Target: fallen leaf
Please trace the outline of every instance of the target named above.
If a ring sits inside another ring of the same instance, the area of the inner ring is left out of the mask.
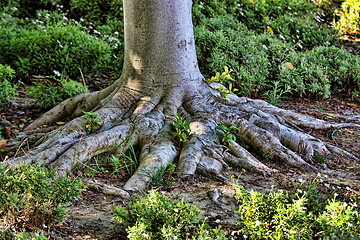
[[[27,121],[27,119],[23,118],[21,118],[20,121],[24,123],[28,122]]]
[[[290,62],[286,62],[285,64],[285,68],[290,70],[294,69],[294,67],[292,63]]]
[[[0,149],[3,149],[7,142],[7,140],[0,140]]]
[[[357,107],[357,104],[352,103],[348,103],[346,104],[353,107]]]
[[[326,114],[327,119],[328,118],[332,118],[337,117],[336,115],[332,114]]]

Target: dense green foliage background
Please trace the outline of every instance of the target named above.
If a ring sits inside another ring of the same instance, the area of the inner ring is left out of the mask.
[[[269,101],[274,101],[286,93],[296,96],[328,97],[332,95],[344,93],[359,97],[360,89],[360,58],[349,53],[342,48],[338,32],[358,34],[360,8],[357,1],[348,1],[345,8],[339,1],[323,0],[315,3],[305,0],[195,0],[193,6],[194,28],[200,67],[206,79],[223,70],[225,66],[232,70],[232,89],[237,89],[236,94],[248,96],[262,94],[273,97]],[[80,0],[43,0],[39,1],[13,0],[0,5],[1,14],[0,31],[0,64],[11,67],[15,71],[12,83],[32,75],[51,76],[64,82],[71,80],[81,81],[82,76],[93,76],[100,73],[115,78],[121,74],[123,51],[123,13],[121,0],[104,1],[98,0],[89,2]],[[36,89],[45,89],[38,86],[30,91],[33,97],[40,99],[48,98],[55,99],[42,104],[48,108],[69,96],[58,94],[51,96],[47,94],[37,94]],[[87,91],[83,88],[73,94]],[[330,23],[334,24],[338,28],[331,28]]]

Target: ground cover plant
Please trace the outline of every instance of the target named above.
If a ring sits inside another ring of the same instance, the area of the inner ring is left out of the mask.
[[[110,63],[111,57],[111,48],[109,43],[96,36],[86,33],[87,30],[78,23],[77,24],[58,13],[38,10],[36,19],[21,19],[15,18],[8,14],[2,13],[4,20],[0,26],[1,36],[0,46],[1,54],[0,61],[9,64],[16,72],[17,76],[36,75],[49,76],[58,73],[66,77],[73,78],[77,78],[81,75],[81,71],[84,74],[105,68]]]
[[[331,27],[324,24],[322,13],[315,5],[307,1],[288,1],[284,0],[268,1],[239,1],[229,3],[222,1],[194,1],[198,5],[194,9],[194,19],[196,23],[195,34],[198,45],[198,56],[202,72],[209,77],[216,71],[221,72],[225,65],[234,70],[232,74],[235,82],[234,87],[238,89],[238,94],[248,96],[255,93],[264,93],[267,97],[271,92],[273,99],[280,98],[284,93],[302,96],[328,97],[333,94],[349,93],[357,96],[359,89],[359,81],[358,77],[360,72],[359,57],[354,56],[342,49],[336,33]],[[338,88],[339,79],[342,79],[342,88]],[[334,52],[340,53],[341,57],[335,57]],[[274,87],[273,82],[282,83]],[[344,91],[343,86],[349,90]],[[302,79],[300,83],[297,79]]]
[[[30,96],[38,101],[44,109],[48,109],[65,100],[76,95],[89,92],[86,86],[81,83],[71,80],[59,79],[61,80],[50,82],[47,78],[43,78],[43,81],[34,81],[31,85],[27,86],[27,92]]]
[[[17,96],[16,85],[12,84],[12,79],[14,76],[15,71],[8,66],[3,66],[5,65],[0,64],[0,110],[2,110],[5,106],[9,99],[15,98]]]
[[[236,197],[239,201],[240,205],[238,212],[240,219],[239,223],[241,227],[240,234],[247,239],[358,239],[360,232],[360,227],[359,201],[358,196],[353,195],[349,198],[341,200],[337,199],[338,194],[334,192],[325,193],[320,191],[319,184],[319,179],[316,179],[305,185],[297,187],[290,192],[272,192],[266,194],[251,190],[247,191],[242,186],[236,185],[237,191]]]
[[[39,230],[47,230],[55,223],[61,222],[64,218],[66,214],[64,208],[72,200],[82,192],[83,186],[80,180],[72,179],[65,177],[57,178],[54,171],[35,165],[23,164],[11,169],[0,168],[0,212],[1,234],[5,236],[11,236],[18,232],[27,231],[31,232]]]
[[[206,219],[202,217],[199,210],[194,206],[182,200],[174,200],[161,194],[155,190],[151,190],[149,193],[142,197],[138,198],[132,198],[126,207],[119,206],[115,208],[115,219],[126,224],[127,226],[128,239],[136,240],[145,239],[226,239],[222,230],[212,228],[206,223]]]

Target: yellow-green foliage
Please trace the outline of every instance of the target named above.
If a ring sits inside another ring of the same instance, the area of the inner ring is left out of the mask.
[[[341,32],[339,33],[348,34],[360,34],[360,1],[358,0],[346,0],[348,1],[344,1],[341,5],[341,8],[337,10],[335,12],[340,18],[336,23],[336,28]]]

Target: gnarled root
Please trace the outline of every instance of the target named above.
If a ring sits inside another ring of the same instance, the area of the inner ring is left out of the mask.
[[[49,165],[57,169],[59,175],[70,173],[80,164],[84,164],[95,155],[120,149],[125,152],[130,143],[139,146],[141,150],[138,169],[127,182],[123,188],[128,191],[145,189],[150,178],[146,172],[154,172],[172,162],[177,162],[178,167],[177,172],[182,175],[192,175],[197,172],[215,177],[222,180],[227,180],[225,171],[229,164],[240,164],[244,167],[264,175],[269,175],[279,171],[268,162],[280,163],[307,171],[323,171],[314,164],[312,157],[316,154],[325,155],[341,155],[354,160],[359,160],[356,156],[320,140],[302,131],[302,127],[320,129],[343,127],[360,127],[356,124],[332,124],[307,116],[278,108],[260,100],[255,100],[231,95],[225,100],[219,96],[219,93],[209,88],[204,82],[190,87],[172,87],[170,92],[162,91],[159,95],[152,96],[126,88],[110,87],[102,92],[86,95],[82,95],[66,101],[51,110],[28,127],[33,128],[71,116],[76,118],[47,134],[40,144],[18,157],[12,158],[4,163],[9,167],[23,162]],[[169,128],[175,114],[180,115],[190,123],[191,134],[180,149],[175,144],[169,132]],[[231,140],[225,145],[220,140],[221,131],[216,129],[216,125],[235,126],[240,130],[234,133],[238,140]],[[89,111],[93,109],[100,121],[91,133],[86,124],[87,116],[79,116],[82,111]],[[85,104],[86,99],[94,101]]]

